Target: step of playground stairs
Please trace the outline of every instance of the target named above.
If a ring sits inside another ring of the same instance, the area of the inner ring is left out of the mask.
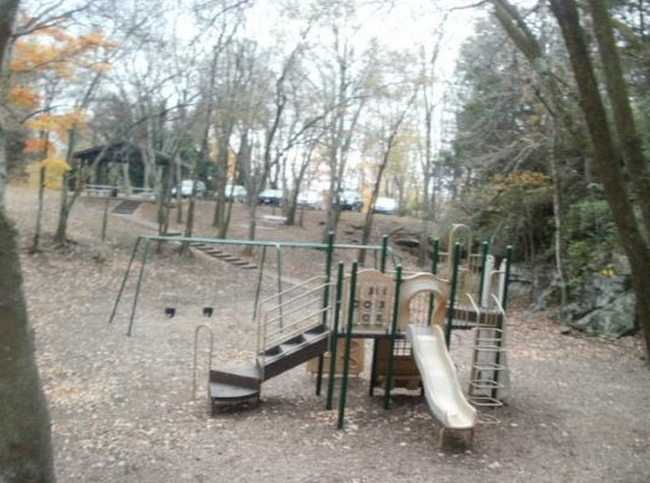
[[[209,386],[209,392],[212,402],[241,402],[249,400],[249,399],[259,397],[260,389],[251,388],[242,386],[217,382],[211,382]]]
[[[298,350],[302,345],[306,343],[305,339],[302,338],[298,339],[293,339],[287,342],[279,344],[279,348],[281,353],[288,353],[292,351]]]
[[[214,400],[228,400],[251,397],[260,392],[261,382],[261,372],[257,364],[242,365],[225,367],[217,369],[211,369],[209,374],[210,392],[210,397]]]
[[[230,260],[230,263],[237,266],[241,266],[248,265],[249,263],[248,261],[237,258],[237,259]]]
[[[323,337],[327,337],[329,334],[329,330],[327,326],[323,324],[315,327],[303,333],[302,336],[305,341],[309,342],[313,340],[319,339]]]
[[[216,258],[218,258],[226,261],[229,259],[233,258],[232,255],[229,254],[225,252],[221,252],[217,254],[212,255]]]
[[[298,343],[298,337],[292,338],[266,350],[263,354],[258,357],[258,363],[264,368],[263,372],[265,380],[273,377],[323,354],[329,349],[329,332],[326,330],[317,335],[315,335],[308,340],[303,336],[298,336],[303,340]]]

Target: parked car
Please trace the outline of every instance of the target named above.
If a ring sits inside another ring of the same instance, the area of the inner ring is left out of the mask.
[[[225,188],[225,196],[228,201],[237,202],[245,202],[247,198],[247,192],[246,188],[242,185],[234,185],[228,184]]]
[[[374,209],[374,213],[378,213],[385,214],[389,215],[396,214],[398,210],[398,205],[397,200],[392,198],[382,197],[378,197],[375,203]]]
[[[321,193],[317,191],[313,191],[309,190],[311,191],[300,192],[297,198],[297,206],[299,207],[311,209],[319,209],[319,210],[324,208],[323,197]]]
[[[258,196],[258,204],[262,205],[281,206],[282,204],[283,194],[282,190],[276,189],[269,189],[261,192]]]
[[[194,191],[195,197],[204,197],[206,193],[206,185],[201,181],[194,181],[190,179],[186,179],[181,182],[181,197],[186,198],[192,195],[193,183],[194,183]],[[172,186],[171,193],[173,197],[176,197],[177,186]]]
[[[351,211],[360,212],[363,208],[363,200],[359,192],[351,190],[347,190],[342,192],[339,199],[340,203],[340,209],[344,211]]]

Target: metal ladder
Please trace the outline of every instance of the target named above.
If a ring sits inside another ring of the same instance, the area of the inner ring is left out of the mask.
[[[496,299],[495,300],[498,310],[483,311],[480,315],[481,310],[474,304],[474,309],[484,322],[475,329],[474,345],[468,393],[470,403],[479,409],[483,409],[479,414],[479,422],[486,424],[496,424],[500,422],[496,416],[496,409],[503,407],[503,401],[509,388],[509,378],[507,362],[507,352],[504,329],[506,325],[506,318],[505,313]]]

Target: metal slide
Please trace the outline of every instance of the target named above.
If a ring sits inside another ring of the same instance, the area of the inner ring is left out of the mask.
[[[421,375],[426,399],[432,412],[445,428],[456,429],[471,429],[476,425],[477,421],[476,409],[468,403],[462,392],[456,376],[456,371],[445,344],[444,334],[440,326],[409,325],[407,333],[412,346],[412,352]]]

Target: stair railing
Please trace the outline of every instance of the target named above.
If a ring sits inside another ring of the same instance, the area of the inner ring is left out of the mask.
[[[259,304],[262,308],[258,312],[258,332],[257,353],[261,360],[262,365],[269,349],[285,341],[298,336],[309,330],[322,325],[324,319],[323,314],[328,313],[332,305],[330,301],[323,303],[323,293],[327,287],[332,288],[334,284],[326,281],[325,276],[318,276],[284,291],[281,304],[267,305],[271,300],[278,301],[277,294]]]

